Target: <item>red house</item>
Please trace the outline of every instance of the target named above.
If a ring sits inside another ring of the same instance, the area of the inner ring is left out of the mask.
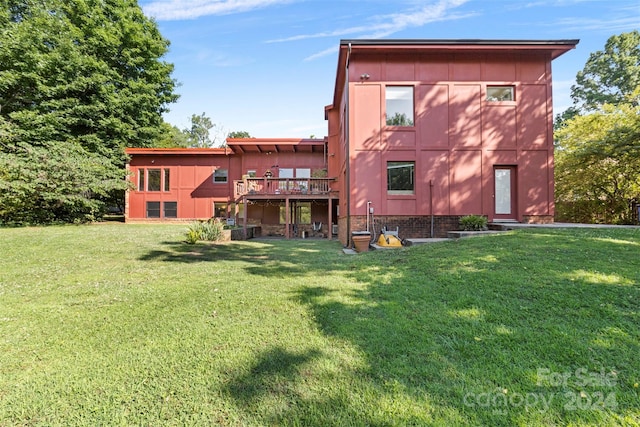
[[[554,214],[553,130],[551,61],[576,46],[577,40],[526,41],[465,40],[343,40],[340,45],[333,103],[325,109],[329,124],[329,151],[339,158],[338,171],[331,171],[339,178],[340,240],[346,244],[352,231],[366,230],[367,222],[399,230],[402,238],[437,236],[459,227],[459,217],[471,214],[485,215],[491,221],[552,222]]]
[[[460,217],[471,214],[485,215],[491,221],[552,222],[554,213],[553,134],[551,61],[576,46],[579,40],[341,40],[332,105],[324,107],[330,135],[323,140],[261,139],[228,139],[226,149],[127,149],[131,159],[129,165],[135,189],[127,193],[126,221],[187,219],[221,217],[240,223],[260,225],[263,233],[287,236],[331,236],[337,231],[342,244],[349,244],[351,233],[384,226],[399,230],[401,238],[438,236],[457,228]]]
[[[221,218],[239,225],[259,225],[263,235],[278,235],[288,237],[332,237],[337,216],[337,192],[333,189],[335,180],[327,177],[327,158],[326,141],[318,139],[227,139],[227,148],[156,149],[152,148],[126,149],[130,159],[128,166],[134,189],[127,192],[125,207],[126,222],[207,219],[213,217]]]

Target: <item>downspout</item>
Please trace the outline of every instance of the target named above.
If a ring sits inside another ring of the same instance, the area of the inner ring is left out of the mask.
[[[351,202],[350,164],[350,146],[349,142],[350,138],[350,123],[349,104],[350,100],[349,93],[349,65],[351,50],[351,42],[349,42],[347,56],[345,66],[345,88],[346,92],[345,97],[346,101],[345,112],[345,132],[346,136],[345,140],[346,156],[345,155],[346,162],[345,179],[347,188],[345,188],[346,198],[346,215],[347,247],[352,247],[351,232],[350,208]]]

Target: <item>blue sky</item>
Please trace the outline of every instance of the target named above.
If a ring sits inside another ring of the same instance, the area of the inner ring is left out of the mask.
[[[553,62],[555,114],[571,105],[569,91],[577,72],[582,70],[591,52],[602,50],[609,36],[640,28],[640,0],[286,0],[139,0],[144,12],[157,21],[162,35],[171,41],[170,53],[164,58],[175,65],[174,77],[181,85],[177,88],[180,98],[165,117],[168,122],[181,128],[187,127],[191,115],[205,113],[217,126],[212,135],[222,141],[225,131],[248,131],[253,137],[324,137],[328,131],[324,118],[324,106],[331,103],[337,62],[339,39],[376,38],[427,39],[580,39],[577,49],[570,51]]]

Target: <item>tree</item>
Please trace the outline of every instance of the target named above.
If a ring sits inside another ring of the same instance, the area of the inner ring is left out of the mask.
[[[637,206],[640,198],[640,32],[633,31],[609,38],[603,50],[591,54],[583,70],[577,74],[576,83],[572,88],[573,107],[556,118],[555,129],[556,216],[562,220],[581,222],[608,222],[629,223],[636,220]]]
[[[216,126],[209,117],[208,118],[204,112],[200,115],[193,114],[190,119],[191,125],[189,128],[185,128],[183,132],[187,138],[190,147],[201,147],[199,148],[210,147],[213,145],[210,135],[211,130]]]
[[[226,136],[229,138],[252,138],[248,131],[232,131]]]
[[[624,102],[627,97],[640,85],[640,31],[634,31],[611,37],[607,40],[604,50],[592,53],[585,65],[584,69],[576,75],[576,84],[571,87],[571,96],[575,105],[585,111],[593,111],[605,104],[617,105]]]
[[[177,127],[169,124],[165,122],[162,125],[163,132],[154,142],[153,146],[159,148],[185,148],[190,146],[190,141],[187,135],[181,130]]]
[[[600,111],[585,115],[580,115],[568,120],[562,128],[557,131],[556,135],[560,148],[556,150],[556,192],[558,216],[563,220],[587,222],[628,223],[633,222],[637,204],[640,200],[640,106],[625,103],[619,105],[603,104]]]
[[[153,146],[164,133],[162,114],[177,97],[174,93],[175,81],[170,77],[174,66],[161,60],[168,48],[168,41],[161,36],[154,22],[145,17],[135,0],[0,0],[0,147],[0,206],[0,221],[19,221],[23,218],[72,220],[100,214],[107,193],[122,192],[126,186],[124,176],[125,156],[123,148]],[[38,194],[46,200],[62,196],[53,187],[57,189],[65,188],[64,200],[74,200],[74,208],[66,211],[45,203],[38,204],[24,198]],[[80,165],[71,174],[61,173],[68,165],[64,159],[73,159]],[[36,177],[28,171],[40,168],[39,178],[47,177],[51,185],[38,185]],[[26,191],[27,186],[38,191]],[[115,186],[114,176],[120,177]],[[48,158],[41,153],[51,153]]]

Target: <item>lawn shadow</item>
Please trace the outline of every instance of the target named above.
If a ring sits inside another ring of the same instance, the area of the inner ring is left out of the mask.
[[[323,240],[289,240],[261,239],[257,240],[218,243],[206,242],[199,242],[195,244],[188,244],[184,242],[168,241],[161,242],[162,248],[150,250],[138,259],[142,261],[181,263],[229,262],[240,263],[244,271],[253,275],[270,278],[281,278],[281,277],[319,274],[345,269],[344,256],[339,242]]]
[[[576,423],[616,424],[619,416],[637,417],[633,385],[638,380],[640,343],[638,302],[640,295],[640,263],[636,255],[638,240],[622,245],[619,239],[604,238],[606,231],[578,232],[574,230],[548,233],[536,231],[469,241],[445,243],[435,251],[428,247],[363,256],[358,268],[346,272],[348,277],[366,285],[360,290],[354,290],[348,303],[336,296],[336,290],[318,286],[303,287],[293,297],[311,309],[320,330],[327,335],[347,340],[362,351],[368,363],[367,377],[375,390],[384,390],[387,383],[399,383],[407,395],[430,397],[436,403],[435,412],[461,413],[470,425],[502,425]],[[585,382],[578,372],[614,376],[614,384]],[[546,372],[569,374],[568,384],[559,386],[539,375]],[[590,402],[586,410],[571,409],[572,400],[585,406],[585,394]],[[618,399],[614,407],[598,398],[612,394]],[[554,258],[548,262],[540,261],[540,257]]]

